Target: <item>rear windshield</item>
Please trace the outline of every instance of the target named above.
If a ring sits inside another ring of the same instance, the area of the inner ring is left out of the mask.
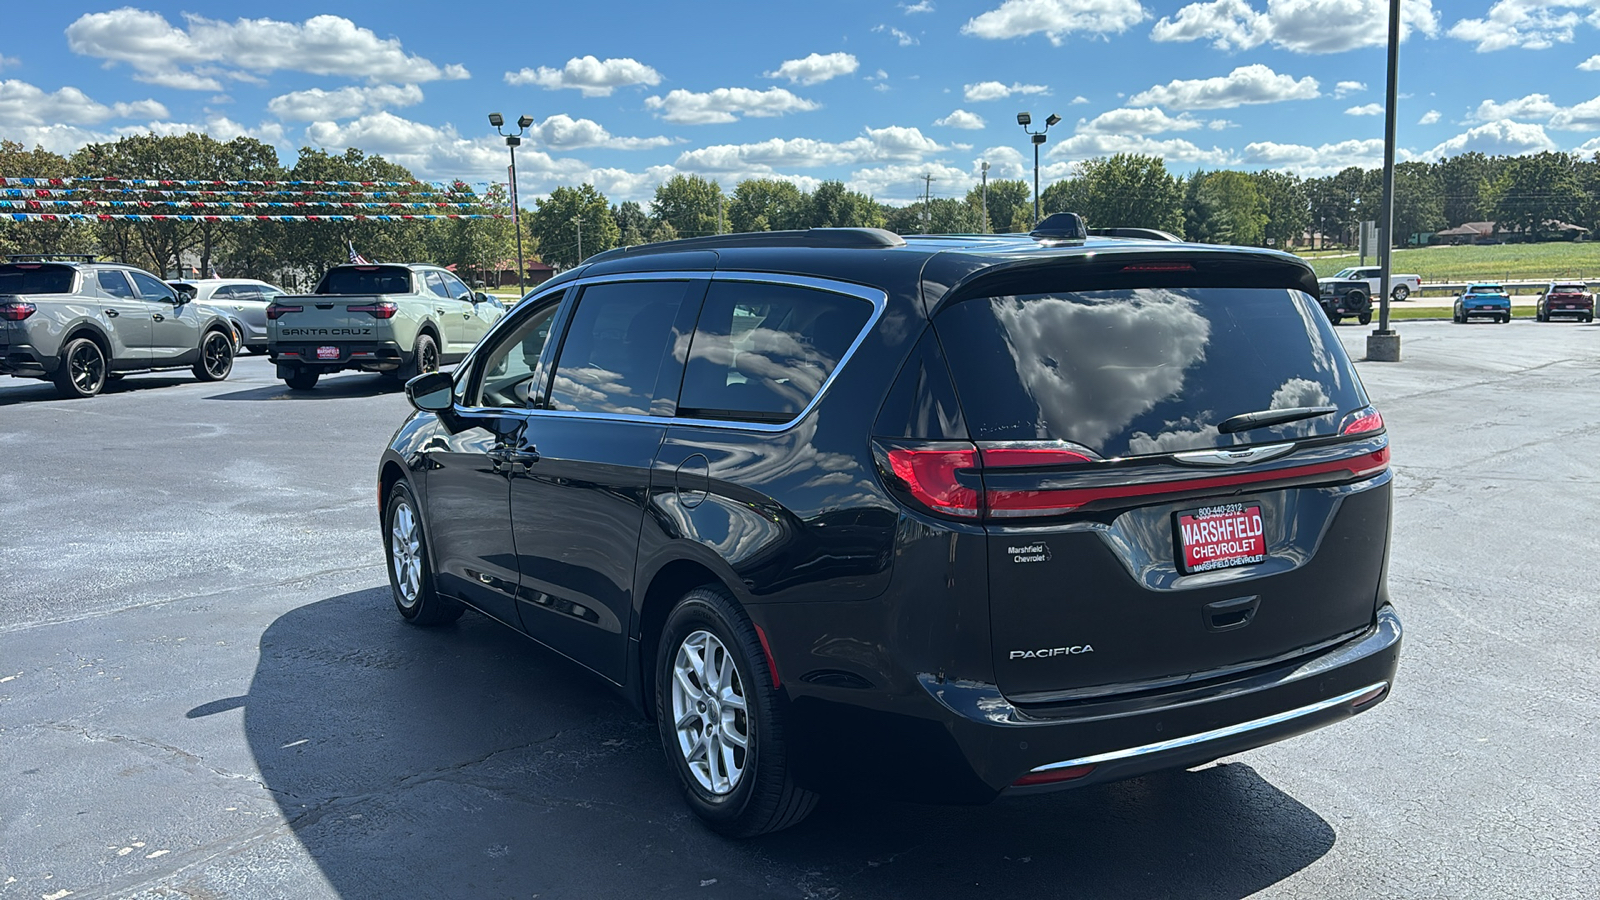
[[[1503,293],[1502,287],[1491,285],[1475,285],[1470,288],[1470,293],[1477,293],[1496,294]]]
[[[71,293],[73,284],[74,269],[67,266],[43,264],[0,265],[0,294],[48,294]]]
[[[410,270],[400,266],[351,266],[332,269],[325,274],[315,293],[320,294],[404,294],[412,291]]]
[[[1587,293],[1587,285],[1581,284],[1557,284],[1551,290],[1552,293]]]
[[[960,302],[940,314],[936,322],[973,440],[1065,440],[1084,445],[1109,458],[1258,443],[1336,434],[1342,414],[1367,406],[1366,396],[1326,318],[1304,293],[1279,289],[1186,288],[1125,290],[1008,296]],[[1334,406],[1340,413],[1232,434],[1219,434],[1216,424],[1238,414],[1269,409]]]

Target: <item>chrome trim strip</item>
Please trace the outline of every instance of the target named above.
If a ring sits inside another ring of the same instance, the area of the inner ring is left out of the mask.
[[[1226,466],[1265,461],[1290,452],[1296,447],[1294,442],[1233,449],[1225,448],[1179,452],[1171,455],[1176,462],[1185,464],[1209,466]]]
[[[1128,759],[1209,742],[1280,724],[1330,709],[1343,703],[1347,703],[1370,692],[1389,687],[1389,681],[1382,681],[1314,704],[1265,717],[1196,734],[1130,748],[1097,754],[1035,767],[1029,772],[1036,773],[1086,765],[1092,765]]]
[[[797,286],[851,297],[872,303],[873,312],[807,406],[792,419],[783,423],[757,423],[708,419],[519,408],[487,408],[456,406],[457,413],[501,415],[521,414],[541,418],[574,418],[713,428],[742,431],[776,433],[791,429],[810,414],[826,395],[832,384],[876,325],[886,309],[888,296],[884,291],[851,283],[787,274],[735,271],[692,271],[688,272],[645,272],[608,274],[576,279],[558,287],[562,290],[607,282],[653,280],[703,280],[753,282]],[[477,348],[489,343],[487,335],[457,370],[464,373],[477,353]]]

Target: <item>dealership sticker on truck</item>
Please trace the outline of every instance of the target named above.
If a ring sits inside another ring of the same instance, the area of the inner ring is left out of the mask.
[[[1264,521],[1260,505],[1226,504],[1177,513],[1175,527],[1179,545],[1179,560],[1185,573],[1194,573],[1263,562],[1265,557]]]

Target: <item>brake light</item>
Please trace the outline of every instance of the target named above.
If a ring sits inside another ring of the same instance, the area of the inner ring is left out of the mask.
[[[1193,265],[1188,263],[1150,263],[1148,264],[1131,264],[1123,267],[1121,272],[1140,272],[1144,273],[1161,272],[1192,272],[1196,271]]]
[[[1094,457],[1080,451],[1059,446],[1025,445],[1019,443],[1006,445],[983,445],[980,450],[980,456],[984,467],[1013,467],[1056,466],[1092,462]]]
[[[378,319],[389,319],[396,315],[398,308],[396,301],[381,301],[370,305],[352,306],[347,307],[347,311],[351,313],[367,313]]]
[[[276,320],[289,313],[297,313],[303,311],[303,306],[293,305],[278,305],[274,304],[269,306],[266,311],[266,315],[269,320]]]
[[[1344,436],[1374,432],[1383,430],[1385,426],[1381,414],[1373,407],[1369,406],[1360,410],[1355,411],[1346,416],[1344,421],[1341,425],[1339,433]]]
[[[1013,782],[1013,786],[1021,787],[1026,786],[1056,783],[1078,779],[1088,775],[1094,770],[1095,766],[1091,764],[1030,772]]]
[[[971,444],[962,444],[957,447],[888,448],[887,453],[889,466],[915,499],[934,511],[972,519],[979,515],[980,496],[977,490],[960,483],[956,477],[959,470],[975,470],[979,463],[977,450]]]
[[[0,305],[0,319],[11,321],[23,321],[36,312],[37,306],[32,303],[18,301]]]

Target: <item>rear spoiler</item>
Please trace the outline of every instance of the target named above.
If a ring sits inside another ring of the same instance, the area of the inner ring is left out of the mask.
[[[1081,252],[1033,256],[977,269],[953,285],[937,302],[931,313],[967,299],[1060,291],[1079,292],[1133,288],[1201,288],[1205,287],[1272,288],[1301,291],[1315,298],[1321,294],[1317,278],[1310,265],[1291,255],[1270,251],[1255,251],[1231,248],[1203,249],[1191,247],[1167,249],[1152,241],[1148,246],[1114,247],[1091,253]]]

